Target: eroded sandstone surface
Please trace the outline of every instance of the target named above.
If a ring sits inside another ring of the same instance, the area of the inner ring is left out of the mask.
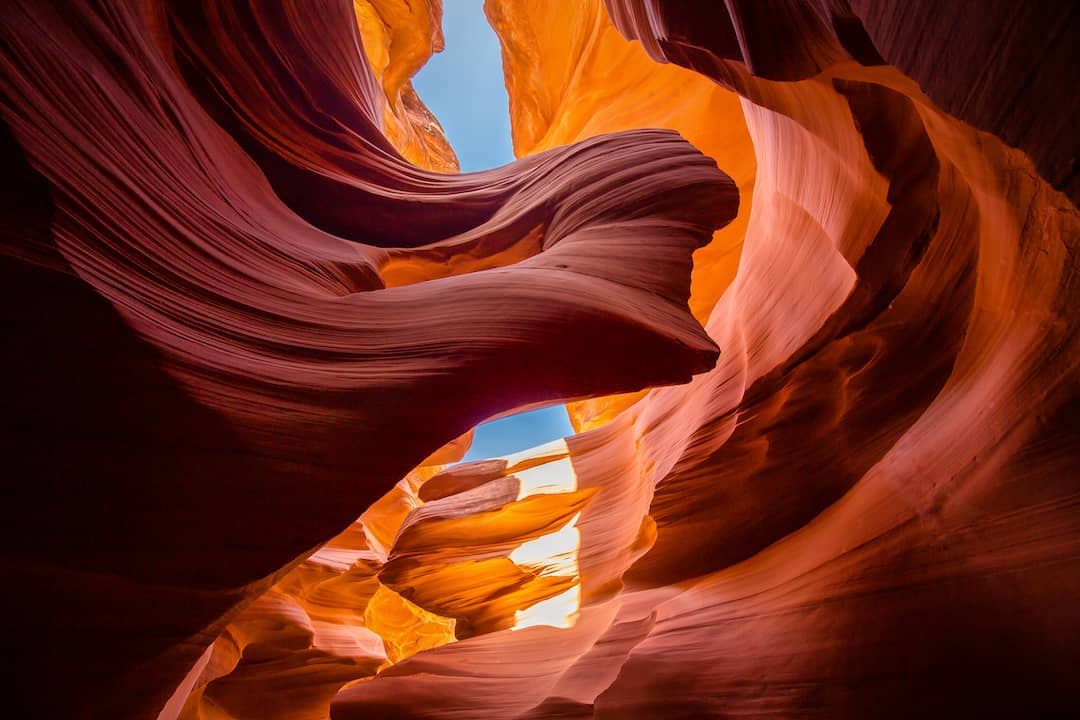
[[[838,0],[486,0],[486,12],[501,41],[517,162],[488,171],[458,175],[455,155],[409,79],[442,44],[439,0],[10,1],[0,6],[0,96],[5,164],[3,263],[6,518],[2,546],[14,716],[197,719],[876,717],[1035,717],[1076,711],[1075,669],[1080,659],[1080,496],[1076,118],[1077,10],[1068,1],[1023,4]],[[459,464],[475,424],[502,413],[567,400],[577,435],[504,458]]]

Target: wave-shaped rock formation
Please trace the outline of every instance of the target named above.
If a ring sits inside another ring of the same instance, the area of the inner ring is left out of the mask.
[[[1078,709],[1074,672],[1080,661],[1080,526],[1077,117],[1078,14],[1074,4],[879,0],[487,0],[486,11],[501,40],[517,162],[485,172],[457,175],[455,155],[408,80],[442,44],[440,0],[10,0],[0,5],[0,113],[3,119],[4,468],[8,507],[2,535],[10,712],[16,717],[198,719],[884,718],[1065,716]],[[567,400],[577,435],[512,456],[459,465],[474,425],[497,414]]]

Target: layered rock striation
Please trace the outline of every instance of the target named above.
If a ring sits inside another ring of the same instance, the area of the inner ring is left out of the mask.
[[[6,395],[4,454],[13,509],[2,536],[17,707],[29,716],[137,718],[596,718],[1018,716],[1066,714],[1077,706],[1071,671],[1080,662],[1080,464],[1077,457],[1078,325],[1075,93],[1076,10],[1062,2],[1022,11],[994,2],[976,19],[958,3],[573,1],[487,0],[486,11],[502,42],[517,162],[466,175],[408,79],[441,44],[440,3],[392,0],[55,3],[25,0],[0,7],[0,104],[8,169],[3,240]],[[510,457],[458,465],[473,425],[501,412],[566,400],[578,435]]]

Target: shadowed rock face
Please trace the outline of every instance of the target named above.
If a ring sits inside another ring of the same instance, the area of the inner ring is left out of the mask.
[[[517,163],[460,176],[451,150],[408,79],[442,43],[438,1],[274,2],[263,0],[60,2],[16,0],[0,7],[0,109],[3,131],[4,455],[10,508],[2,540],[15,714],[31,717],[172,718],[474,718],[931,717],[1067,715],[1079,705],[1072,669],[1080,665],[1080,520],[1075,132],[1076,9],[1068,2],[1023,9],[992,2],[974,17],[964,3],[487,0],[487,14],[502,40]],[[576,436],[513,456],[457,466],[477,421],[518,408],[568,399]]]

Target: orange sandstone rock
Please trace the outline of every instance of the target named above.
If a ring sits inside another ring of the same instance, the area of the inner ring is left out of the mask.
[[[5,529],[2,545],[14,603],[22,612],[17,707],[33,716],[151,716],[174,701],[200,659],[233,620],[432,453],[486,417],[520,406],[683,381],[713,365],[718,350],[686,309],[692,252],[737,213],[737,189],[713,162],[670,131],[643,131],[602,136],[482,174],[445,175],[411,165],[382,134],[390,75],[376,76],[365,58],[354,3],[204,2],[51,3],[8,2],[0,11],[0,111],[14,184],[3,200],[12,220],[3,237],[6,372],[20,379],[5,416],[5,457],[23,510]],[[543,246],[509,266],[388,288],[378,269],[411,249],[445,245],[481,256],[505,251],[543,226]],[[311,634],[307,661],[281,654],[281,669],[304,676],[310,664],[370,665],[370,631],[310,632],[300,611],[277,612],[272,623],[295,622],[285,650]],[[242,662],[215,682],[224,688],[250,669]],[[66,677],[64,693],[50,692],[55,676]]]
[[[626,530],[641,522],[636,538],[588,530],[601,520],[583,510],[578,558],[583,589],[614,570],[602,593],[583,592],[579,619],[570,631],[535,627],[529,637],[504,631],[442,647],[337,696],[332,717],[624,718],[771,717],[930,717],[1067,712],[1073,704],[1066,670],[1078,660],[1075,635],[1078,548],[1076,400],[1078,352],[1075,323],[1077,210],[1019,151],[943,112],[964,90],[937,76],[935,100],[881,58],[860,22],[886,41],[881,53],[920,57],[914,28],[941,11],[893,15],[889,33],[879,24],[891,11],[857,13],[842,3],[666,3],[611,0],[608,6],[623,32],[637,38],[655,60],[677,62],[738,93],[756,157],[754,193],[734,282],[718,278],[705,328],[724,350],[716,369],[684,386],[578,405],[577,427],[602,427],[567,440],[580,485],[602,484],[595,505],[619,491],[637,504],[612,504],[598,515]],[[636,110],[586,83],[591,71],[617,86],[634,66],[597,60],[602,45],[586,4],[488,3],[488,10],[504,39],[518,150],[575,127]],[[995,36],[1014,52],[1030,19],[1010,24],[995,9],[973,35],[979,43]],[[1062,77],[1056,31],[1041,70]],[[1047,128],[1068,117],[1064,102],[1047,100]],[[640,554],[626,570],[608,554],[632,544]],[[924,57],[950,54],[936,33]],[[1004,73],[1004,58],[986,58],[991,76]],[[640,81],[624,91],[654,89]]]
[[[1080,661],[1080,514],[1077,510],[1077,247],[1075,94],[1062,93],[1074,70],[1076,12],[1054,2],[1023,10],[993,2],[976,18],[961,3],[836,0],[559,2],[488,0],[485,10],[502,39],[517,162],[482,174],[452,175],[453,155],[407,81],[440,43],[439,2],[222,0],[53,4],[34,0],[0,8],[0,106],[9,179],[2,261],[9,392],[4,455],[17,502],[2,540],[18,657],[16,709],[41,717],[433,719],[1056,716],[1075,710],[1072,670]],[[477,421],[516,409],[570,399],[577,435],[509,457],[457,465]]]

